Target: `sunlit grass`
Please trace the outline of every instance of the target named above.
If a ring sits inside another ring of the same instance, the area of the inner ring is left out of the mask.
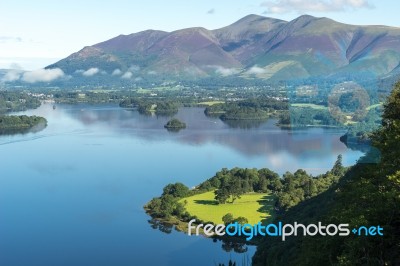
[[[328,109],[328,107],[321,105],[305,103],[294,103],[290,105],[293,107],[310,108],[320,110],[324,110]]]
[[[249,193],[242,195],[240,199],[236,199],[233,203],[217,204],[217,202],[214,198],[214,191],[204,193],[181,199],[180,202],[184,203],[186,200],[185,208],[190,214],[195,216],[204,221],[210,221],[216,224],[218,223],[222,223],[222,218],[225,214],[230,213],[236,218],[240,216],[247,218],[250,224],[254,224],[272,217],[274,200],[273,196],[271,194],[263,193]]]
[[[203,102],[199,102],[198,105],[205,106],[212,106],[216,104],[222,104],[225,102],[223,101],[205,101]]]

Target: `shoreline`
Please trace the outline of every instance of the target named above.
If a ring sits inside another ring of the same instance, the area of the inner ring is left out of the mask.
[[[247,241],[245,236],[241,237],[225,236],[219,236],[215,234],[211,236],[205,235],[204,231],[202,226],[199,231],[199,235],[196,235],[196,230],[195,228],[191,230],[191,235],[188,235],[188,231],[187,229],[189,223],[181,220],[175,216],[171,216],[170,218],[164,218],[156,217],[152,216],[152,211],[146,207],[147,203],[143,208],[144,208],[146,214],[150,216],[153,220],[165,225],[168,225],[172,227],[177,231],[183,233],[188,236],[201,236],[210,239],[215,239],[219,240],[232,242],[254,246],[258,246],[259,242],[256,237],[254,241]],[[215,224],[207,221],[207,224],[211,224],[215,226]],[[193,223],[193,225],[199,225],[199,223]]]

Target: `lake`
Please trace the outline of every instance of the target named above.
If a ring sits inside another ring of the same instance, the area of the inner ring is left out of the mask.
[[[52,104],[44,104],[39,109],[19,113],[44,116],[48,121],[48,127],[41,132],[10,136],[0,136],[0,265],[49,265],[53,266],[64,265],[214,265],[228,262],[230,258],[240,262],[250,260],[255,251],[255,247],[249,247],[246,253],[228,252],[221,248],[222,244],[200,236],[190,236],[173,230],[167,234],[155,229],[149,223],[150,217],[143,211],[143,205],[153,197],[159,196],[166,184],[178,181],[192,187],[211,177],[222,168],[243,167],[270,168],[280,174],[302,168],[314,174],[323,173],[331,168],[338,154],[343,154],[343,165],[351,165],[361,156],[362,152],[349,150],[339,140],[344,130],[316,128],[292,131],[277,128],[273,119],[260,124],[227,124],[218,119],[205,117],[202,108],[181,108],[176,117],[187,123],[187,128],[179,132],[169,132],[162,127],[170,119],[162,117],[140,115],[137,111],[122,109],[115,105],[60,105],[54,110]]]

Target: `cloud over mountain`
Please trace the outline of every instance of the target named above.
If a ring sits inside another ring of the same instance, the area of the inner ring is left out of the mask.
[[[246,74],[254,75],[263,74],[267,71],[263,68],[259,67],[256,65],[254,66],[253,66],[249,69],[246,71]]]
[[[22,71],[13,69],[6,72],[6,74],[2,77],[1,81],[4,82],[11,82],[19,80],[22,74]]]
[[[24,72],[21,78],[21,80],[28,83],[45,82],[50,82],[65,76],[63,75],[65,75],[63,71],[59,68],[54,68],[56,69],[41,69],[32,71]]]
[[[133,75],[133,73],[129,71],[125,72],[121,77],[121,78],[126,79],[130,79]]]
[[[121,70],[117,68],[118,69],[115,69],[112,73],[113,76],[117,76],[122,74],[122,71]]]
[[[372,8],[373,6],[366,0],[277,0],[273,1],[269,0],[262,3],[261,6],[266,7],[265,14],[279,14],[293,12],[299,13],[320,12],[338,12],[363,8]]]
[[[99,73],[99,69],[97,68],[89,68],[89,69],[83,72],[82,75],[88,77],[92,76],[98,73]]]

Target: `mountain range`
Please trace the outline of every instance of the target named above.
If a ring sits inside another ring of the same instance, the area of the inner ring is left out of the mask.
[[[255,15],[249,15],[221,29],[210,30],[199,27],[182,29],[171,32],[148,30],[128,35],[121,35],[106,41],[87,47],[45,68],[60,68],[67,75],[88,77],[102,74],[128,80],[139,79],[151,76],[175,79],[196,79],[210,77],[229,77],[256,78],[268,80],[279,80],[302,79],[316,77],[356,76],[383,77],[400,73],[400,28],[385,26],[359,26],[340,23],[328,18],[319,18],[307,15],[303,15],[291,21],[287,21]]]

